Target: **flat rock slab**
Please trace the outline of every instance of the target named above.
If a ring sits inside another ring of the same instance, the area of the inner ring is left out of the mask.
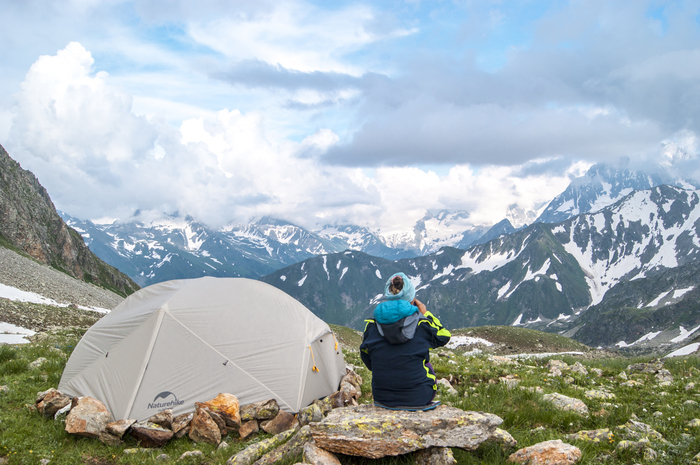
[[[581,459],[581,451],[576,447],[558,440],[552,440],[539,443],[532,446],[521,449],[509,456],[508,462],[530,465],[571,465],[577,462]]]
[[[432,447],[456,447],[472,451],[491,437],[502,419],[493,414],[463,410],[442,405],[433,410],[416,412],[388,410],[370,405],[357,406],[335,409],[323,421],[310,424],[312,436],[317,446],[332,452],[377,459],[386,456],[394,456]]]

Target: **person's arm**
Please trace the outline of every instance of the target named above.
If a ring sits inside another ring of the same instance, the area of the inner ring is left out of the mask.
[[[370,324],[374,324],[374,320],[364,320],[367,322],[363,336],[363,341],[360,347],[360,355],[363,362],[370,371],[372,371],[371,358],[370,360],[369,354],[368,347],[365,342],[367,337],[368,331]]]
[[[413,305],[417,306],[420,312],[426,319],[424,320],[427,324],[431,334],[431,344],[433,348],[444,346],[449,342],[451,335],[449,331],[442,326],[438,318],[431,314],[427,309],[425,305],[416,298],[412,303]]]

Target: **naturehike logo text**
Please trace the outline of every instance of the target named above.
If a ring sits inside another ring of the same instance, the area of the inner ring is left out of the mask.
[[[170,408],[184,404],[184,401],[179,401],[173,392],[167,391],[163,391],[154,398],[153,402],[148,404],[148,409],[165,409]],[[172,400],[165,400],[172,396]],[[157,402],[162,398],[163,402]]]

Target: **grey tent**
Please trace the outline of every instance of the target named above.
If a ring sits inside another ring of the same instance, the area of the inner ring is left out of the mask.
[[[316,399],[335,392],[345,371],[344,358],[328,325],[289,295],[267,283],[241,278],[205,278],[163,282],[140,290],[127,298],[86,332],[68,361],[58,389],[71,396],[90,396],[102,401],[116,419],[145,419],[166,408],[172,408],[174,414],[194,411],[194,401],[206,401],[221,393],[231,393],[238,397],[241,405],[274,398],[286,412],[296,412]]]

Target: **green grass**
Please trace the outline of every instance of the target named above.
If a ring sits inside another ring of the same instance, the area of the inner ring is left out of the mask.
[[[687,464],[700,450],[700,428],[689,428],[686,423],[700,416],[700,406],[684,405],[685,400],[700,402],[700,361],[693,356],[665,360],[665,366],[674,376],[673,385],[661,388],[657,386],[653,375],[627,372],[628,378],[643,382],[639,387],[622,387],[619,375],[629,364],[649,360],[643,358],[627,359],[621,358],[584,360],[569,356],[557,357],[572,365],[577,359],[589,369],[595,367],[603,370],[603,377],[565,373],[563,377],[548,377],[547,359],[524,359],[515,364],[497,364],[486,355],[470,356],[439,348],[430,359],[439,377],[451,377],[458,395],[450,395],[440,389],[438,396],[443,403],[462,409],[493,413],[504,419],[501,428],[509,432],[518,442],[517,448],[529,446],[545,440],[560,439],[581,448],[583,456],[580,464],[622,464],[643,463],[643,456],[637,451],[615,451],[620,438],[616,435],[612,443],[594,443],[565,439],[564,435],[590,429],[609,428],[613,430],[634,415],[661,433],[668,443],[651,443],[659,456],[655,464]],[[8,392],[0,392],[0,457],[7,457],[10,464],[37,464],[41,458],[49,458],[52,464],[157,464],[156,457],[166,453],[173,463],[187,450],[201,450],[204,455],[177,462],[187,464],[222,464],[253,441],[242,442],[231,436],[224,439],[231,445],[223,451],[209,444],[195,444],[187,438],[172,441],[163,448],[132,455],[124,454],[125,449],[139,447],[130,437],[122,446],[110,447],[95,440],[70,436],[63,429],[63,422],[45,419],[32,409],[36,393],[57,386],[64,366],[81,334],[73,329],[55,333],[39,342],[20,346],[0,346],[0,384],[8,387]],[[484,444],[475,451],[453,450],[460,464],[505,464],[508,457],[516,449],[504,449],[498,444]],[[537,393],[519,388],[540,386],[546,393],[557,392],[584,400],[592,415],[585,417],[557,410]],[[371,403],[371,374],[363,365],[356,349],[346,349],[346,361],[357,366],[363,381],[361,403]],[[372,464],[387,465],[413,464],[412,456],[408,455],[377,460],[339,456],[344,465]],[[606,388],[618,396],[608,404],[583,397],[584,390]],[[360,336],[354,332],[338,331],[338,338],[351,347],[358,347]],[[506,375],[516,375],[520,386],[510,389],[498,379]],[[30,368],[28,364],[40,357],[48,359],[40,368]],[[697,383],[695,388],[685,390],[689,382]],[[280,465],[291,465],[296,460],[290,460]],[[261,434],[254,441],[269,436]],[[653,416],[658,410],[662,416]]]

